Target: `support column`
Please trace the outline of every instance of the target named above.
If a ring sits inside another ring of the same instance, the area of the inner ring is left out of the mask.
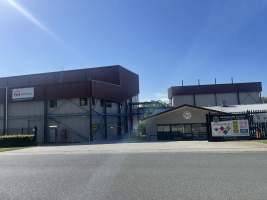
[[[218,106],[217,94],[215,93],[214,92],[215,101],[215,105]]]
[[[130,133],[132,133],[133,127],[133,118],[132,105],[132,100],[131,98],[129,105],[129,112],[130,126]]]
[[[118,121],[117,125],[118,137],[121,138],[121,104],[119,103],[117,104],[118,108],[118,114],[117,112],[118,116]]]
[[[5,90],[5,95],[4,110],[4,118],[3,122],[4,124],[3,123],[4,133],[5,135],[8,134],[8,87],[6,87]]]
[[[43,135],[44,139],[44,142],[45,144],[48,143],[48,101],[46,100],[44,100],[44,109],[43,120],[44,118],[43,127],[44,125],[43,129],[44,137]]]
[[[240,92],[238,90],[237,95],[237,99],[239,106],[241,104],[240,97]]]
[[[194,92],[193,97],[193,103],[195,107],[196,105],[196,96]]]
[[[107,108],[106,101],[104,101],[104,110],[103,108],[104,112],[104,139],[107,140],[108,139],[108,135],[107,130],[108,132],[107,127],[108,129],[107,124]]]
[[[89,100],[89,127],[90,125],[89,130],[89,142],[92,142],[93,140],[93,134],[92,119],[92,97],[90,97]]]
[[[124,119],[124,132],[127,133],[128,133],[128,105],[126,100],[125,105],[125,111],[124,116],[125,114]]]

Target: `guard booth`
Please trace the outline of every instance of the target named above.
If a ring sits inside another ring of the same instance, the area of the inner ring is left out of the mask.
[[[212,140],[228,140],[239,139],[237,140],[244,139],[267,139],[267,111],[248,111],[243,113],[211,113],[207,114],[207,119],[209,139]]]

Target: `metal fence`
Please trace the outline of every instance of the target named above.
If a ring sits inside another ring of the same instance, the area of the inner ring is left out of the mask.
[[[214,122],[222,121],[237,120],[247,120],[249,125],[249,136],[247,137],[229,137],[229,139],[267,139],[267,111],[246,111],[248,112],[236,113],[223,113],[217,114],[219,113],[214,114],[210,113],[207,116],[208,131],[209,137],[211,140],[213,138],[212,133],[211,123]]]

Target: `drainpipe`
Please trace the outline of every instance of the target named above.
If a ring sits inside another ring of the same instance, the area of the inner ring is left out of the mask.
[[[5,92],[5,134],[9,133],[8,132],[8,87],[6,87]]]

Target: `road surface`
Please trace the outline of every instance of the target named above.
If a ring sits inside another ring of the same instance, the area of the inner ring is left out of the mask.
[[[218,147],[217,151],[207,150],[208,146],[200,142],[174,143],[147,143],[139,144],[131,143],[100,145],[91,145],[52,147],[39,147],[4,153],[0,153],[0,200],[7,200],[90,200],[101,200],[105,199],[114,200],[166,200],[190,200],[215,200],[235,199],[262,200],[267,198],[267,157],[266,146],[253,143],[222,143],[214,145]],[[243,145],[248,146],[249,151],[244,149]],[[182,151],[181,146],[188,149]],[[125,148],[124,151],[117,148]]]

